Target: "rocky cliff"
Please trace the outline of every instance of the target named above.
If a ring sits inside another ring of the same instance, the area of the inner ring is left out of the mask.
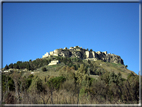
[[[63,50],[62,48],[58,49],[55,50],[49,53],[48,52],[44,55],[43,56],[42,58],[44,58],[52,56],[56,56],[69,57],[76,57],[81,59],[90,60],[95,60],[93,61],[99,60],[103,60],[104,62],[108,62],[117,63],[117,64],[119,63],[124,65],[123,60],[120,56],[113,54],[107,54],[107,51],[103,52],[99,51],[97,52],[89,50],[91,51],[86,50],[88,49],[83,49],[82,47],[76,46],[74,47],[70,47],[70,49],[67,49],[66,46]]]

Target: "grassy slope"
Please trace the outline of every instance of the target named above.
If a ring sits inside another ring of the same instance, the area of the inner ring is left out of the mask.
[[[93,63],[94,63],[98,66],[100,67],[98,68],[102,68],[106,70],[107,71],[112,72],[114,71],[117,75],[119,72],[123,75],[121,76],[126,79],[128,75],[128,74],[132,72],[136,75],[133,71],[131,71],[126,68],[125,67],[124,65],[120,64],[111,63],[107,62],[104,62],[100,60],[96,61],[93,61]],[[42,71],[42,67],[41,68],[39,68],[36,70],[34,70],[35,74],[36,75],[37,75],[42,78],[49,76],[59,76],[59,71],[64,65],[64,63],[60,63],[60,64],[49,66],[48,65],[42,66],[48,68],[47,69],[47,71],[45,72]],[[96,75],[89,75],[94,78],[98,78],[100,76]],[[84,62],[86,62],[85,60]],[[100,65],[101,64],[103,65]]]
[[[131,71],[126,68],[125,67],[124,65],[120,64],[111,63],[107,62],[104,62],[100,60],[96,60],[98,61],[90,61],[100,68],[106,69],[104,70],[106,71],[113,72],[114,70],[114,73],[118,74],[119,72],[123,75],[121,76],[126,79],[129,73],[133,72],[136,76],[138,74],[136,74],[132,71]],[[53,76],[59,76],[59,70],[64,66],[66,65],[62,62],[63,63],[60,63],[56,65],[52,65],[50,66],[46,65],[39,68],[33,71],[28,72],[30,71],[27,71],[23,74],[25,75],[29,75],[30,73],[30,72],[34,72],[34,75],[36,75],[43,79],[43,78]],[[94,78],[98,78],[100,76],[96,75],[89,75]],[[45,67],[47,68],[47,71],[45,72],[42,71],[42,68]],[[84,61],[82,62],[88,65],[88,62],[86,60],[82,60]],[[74,64],[79,63],[77,64],[82,64],[79,62],[80,63],[76,62],[73,62]],[[49,58],[46,58],[46,60],[49,60]]]

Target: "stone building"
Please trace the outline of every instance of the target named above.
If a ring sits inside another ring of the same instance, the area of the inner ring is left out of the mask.
[[[48,65],[55,65],[61,62],[58,61],[60,60],[55,60],[51,61]]]

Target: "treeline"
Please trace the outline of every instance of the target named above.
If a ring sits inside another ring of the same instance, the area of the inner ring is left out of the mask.
[[[128,104],[139,103],[139,77],[135,75],[132,73],[128,75],[127,79],[123,79],[121,73],[117,74],[117,75],[113,72],[107,72],[107,71],[101,74],[100,75],[98,79],[91,78],[90,75],[90,69],[94,72],[97,71],[95,68],[86,69],[88,65],[80,64],[80,67],[76,71],[74,67],[75,66],[70,67],[67,65],[63,66],[58,72],[60,73],[60,76],[58,77],[46,75],[42,78],[36,75],[29,75],[25,76],[21,73],[15,72],[9,75],[4,74],[2,75],[3,89],[3,103],[7,103],[12,104],[12,103],[27,104],[117,104]],[[101,71],[104,72],[103,68]]]
[[[60,57],[52,56],[54,57],[43,59],[39,59],[39,58],[35,60],[31,61],[33,60],[25,61],[26,62],[18,61],[17,62],[13,64],[13,63],[10,64],[5,66],[4,69],[6,70],[11,68],[14,69],[12,68],[17,69],[23,69],[27,68],[29,70],[34,70],[41,67],[45,65],[48,65],[51,61],[55,59],[61,61],[59,62],[64,62],[65,64],[66,65],[73,66],[73,62],[82,62],[82,60],[78,58],[74,58]],[[77,66],[74,65],[74,66],[77,70]]]
[[[38,68],[48,64],[51,60],[39,59],[39,58],[33,61],[31,60],[23,62],[21,61],[17,61],[17,63],[12,64],[14,63],[12,63],[8,65],[7,65],[4,67],[5,69],[6,70],[11,68],[14,69],[12,68],[17,69],[23,69],[27,68],[29,70],[34,70]]]

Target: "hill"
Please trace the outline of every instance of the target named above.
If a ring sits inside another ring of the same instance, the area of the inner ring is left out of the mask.
[[[41,58],[37,58],[36,60],[30,60],[25,62],[19,61],[13,64],[7,65],[3,69],[2,77],[3,91],[3,103],[20,103],[18,104],[26,103],[30,104],[31,103],[50,104],[54,103],[55,104],[75,104],[73,103],[80,104],[106,104],[104,103],[111,104],[117,103],[119,104],[134,103],[138,103],[139,99],[139,76],[132,71],[128,70],[126,66],[120,56],[112,54],[107,54],[107,52],[96,52],[92,50],[88,51],[87,49],[83,49],[77,46],[76,47],[68,49],[67,48],[54,50],[53,52],[47,53]],[[29,100],[25,99],[29,97]]]

